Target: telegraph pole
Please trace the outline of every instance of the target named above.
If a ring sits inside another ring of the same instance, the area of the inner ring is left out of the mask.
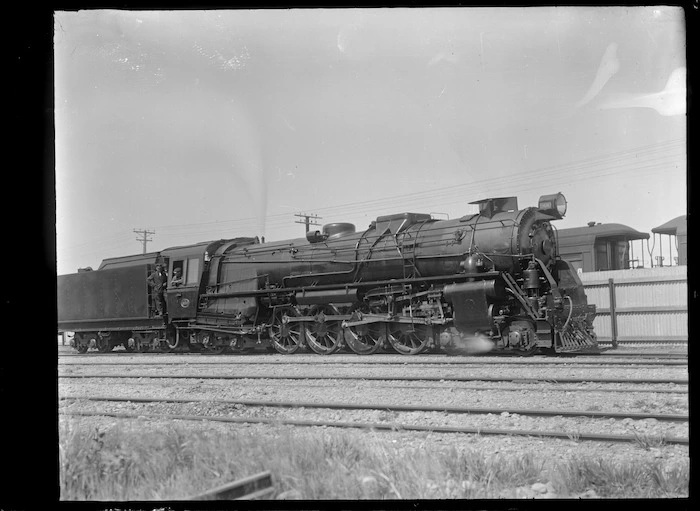
[[[301,213],[293,215],[304,219],[303,221],[301,220],[295,221],[295,223],[305,224],[306,232],[307,234],[309,231],[309,225],[314,225],[316,226],[321,225],[314,220],[319,220],[323,217],[319,217],[314,214],[310,214]]]
[[[155,234],[155,231],[151,231],[143,229],[141,230],[136,230],[135,228],[133,232],[139,234],[139,233],[143,235],[143,237],[141,238],[136,238],[136,240],[142,242],[143,244],[143,254],[146,254],[147,250],[147,242],[152,240],[147,236],[150,234]]]

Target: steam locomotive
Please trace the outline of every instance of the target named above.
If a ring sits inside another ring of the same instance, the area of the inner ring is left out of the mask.
[[[550,222],[563,218],[567,202],[561,193],[540,197],[537,207],[518,208],[517,197],[490,198],[470,203],[478,205],[479,212],[450,220],[435,219],[428,214],[404,213],[380,216],[364,231],[357,231],[351,223],[332,223],[299,239],[262,243],[256,238],[224,239],[139,255],[106,259],[97,270],[58,276],[58,330],[75,332],[73,344],[80,353],[94,347],[103,352],[122,344],[127,351],[187,350],[208,352],[243,351],[263,345],[286,355],[305,348],[326,356],[344,348],[365,356],[387,348],[409,356],[433,349],[458,353],[476,339],[485,340],[494,353],[531,354],[537,351],[566,352],[597,349],[597,341],[592,325],[596,306],[588,304],[581,281],[572,266],[559,257],[556,233]],[[157,317],[146,279],[157,263],[165,266],[169,275],[181,268],[183,285],[169,287],[165,293],[166,313]]]

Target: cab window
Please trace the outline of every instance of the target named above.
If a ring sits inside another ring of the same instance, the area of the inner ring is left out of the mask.
[[[187,272],[185,276],[185,280],[186,284],[197,284],[199,280],[199,258],[190,258],[187,262]]]
[[[185,260],[176,260],[175,262],[174,260],[172,267],[169,277],[172,279],[174,275],[175,271],[175,269],[179,268],[182,273],[182,274],[184,278],[185,272]]]

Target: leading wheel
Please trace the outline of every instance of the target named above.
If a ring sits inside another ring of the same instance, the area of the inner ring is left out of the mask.
[[[309,347],[318,354],[325,355],[332,354],[342,347],[343,336],[340,321],[331,318],[338,313],[332,306],[328,305],[314,307],[311,311],[309,315],[314,316],[314,320],[307,325],[306,336]]]
[[[421,353],[427,349],[433,336],[432,327],[427,325],[406,323],[399,323],[390,325],[388,339],[393,348],[399,353],[405,355],[415,355]]]
[[[269,335],[272,345],[277,352],[284,354],[293,354],[302,346],[303,340],[303,326],[301,322],[289,322],[287,318],[299,316],[296,310],[293,306],[285,306],[283,307],[277,307],[274,312],[271,325],[269,329]]]

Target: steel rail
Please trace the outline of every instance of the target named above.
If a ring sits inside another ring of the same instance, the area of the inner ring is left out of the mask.
[[[528,388],[527,386],[488,387],[473,385],[466,385],[457,387],[449,387],[449,389],[460,390],[469,390],[495,392],[502,391],[527,391],[525,392],[533,391],[540,392],[543,390],[550,392],[615,393],[621,394],[630,393],[678,394],[689,394],[689,389],[637,389],[632,388],[614,389],[589,388],[573,387],[550,387],[546,389],[539,387]],[[393,385],[381,385],[373,388],[380,390],[387,388],[399,388],[405,390],[421,389],[436,390],[440,390],[444,389],[443,387],[429,386],[417,386]],[[296,385],[301,385],[305,387],[325,387],[325,384],[308,384],[302,383]],[[267,385],[287,385],[283,383],[272,382],[268,382]]]
[[[634,442],[639,440],[639,436],[631,435],[611,435],[588,433],[578,433],[572,434],[556,431],[522,430],[515,429],[511,430],[484,428],[440,426],[424,426],[393,423],[345,422],[323,421],[266,419],[262,418],[241,418],[214,416],[202,416],[167,414],[160,415],[155,414],[112,412],[97,412],[59,411],[61,415],[78,416],[102,416],[127,419],[133,419],[144,418],[149,419],[221,422],[243,424],[267,424],[275,426],[286,425],[316,427],[329,427],[397,431],[421,431],[437,433],[455,433],[485,435],[494,435],[544,437],[568,439],[576,438],[576,440],[610,442]],[[666,437],[662,440],[667,444],[689,445],[689,439],[681,437]]]
[[[619,352],[603,352],[598,356],[605,357],[613,357],[652,358],[683,359],[688,357],[688,353],[658,352],[641,352],[637,353]]]
[[[217,362],[208,360],[200,361],[193,360],[183,361],[159,361],[151,362],[129,361],[87,362],[59,362],[58,366],[83,366],[154,365],[162,366],[173,365],[207,365],[211,366],[222,365],[344,365],[350,366],[365,365],[395,365],[399,366],[412,365],[456,366],[465,365],[484,365],[543,366],[628,366],[632,365],[647,366],[688,366],[687,361],[630,361],[626,360],[616,361],[560,361],[554,360],[550,361],[538,360],[529,362],[522,360],[503,362],[494,360],[482,361],[473,360],[463,361],[419,360],[402,361],[394,360],[367,360],[365,356],[361,359],[347,360],[330,359],[286,361],[282,360],[258,360],[232,359],[224,358]]]
[[[681,394],[689,394],[689,389],[660,389],[638,388],[624,388],[620,389],[600,388],[562,387],[549,387],[544,389],[531,383],[526,386],[510,386],[488,387],[476,385],[465,385],[457,387],[449,387],[450,389],[461,390],[485,391],[492,392],[503,391],[507,392],[511,391],[526,392],[533,391],[540,392],[545,389],[548,392],[611,393],[616,393],[620,394],[629,393]],[[444,389],[433,385],[419,385],[407,387],[403,384],[399,385],[381,385],[377,387],[379,390],[387,388],[400,388],[406,390],[420,389],[437,390]],[[316,384],[310,383],[297,383],[295,389],[300,386],[309,387],[325,387],[327,384],[320,383]],[[288,385],[283,382],[268,382],[267,385]]]
[[[382,410],[408,412],[439,412],[459,414],[473,414],[478,415],[507,413],[528,416],[553,417],[557,416],[568,417],[607,418],[644,420],[645,419],[655,419],[659,421],[684,422],[689,421],[689,416],[680,414],[665,414],[638,412],[615,412],[570,410],[499,408],[444,406],[401,405],[386,403],[373,404],[363,403],[317,402],[291,401],[269,401],[238,399],[176,398],[116,397],[104,396],[61,396],[59,400],[76,400],[143,403],[203,403],[240,405],[258,407],[301,408],[321,408],[347,410]]]
[[[562,359],[576,360],[585,357],[591,357],[601,360],[611,357],[624,357],[642,359],[655,358],[664,360],[687,360],[688,353],[651,352],[647,353],[623,353],[606,351],[599,353],[564,353],[556,355],[547,355],[545,359],[554,361]],[[157,355],[196,356],[206,357],[213,356],[219,357],[222,355],[200,352],[171,352],[167,351],[142,353],[121,350],[102,353],[91,352],[87,353],[59,353],[58,358],[69,358],[76,357],[81,358],[97,356],[112,356],[127,355],[140,357]],[[448,355],[441,353],[426,353],[407,358],[406,363],[421,357],[438,358],[454,358],[466,356],[480,358],[492,357],[501,359],[505,361],[516,359],[537,360],[536,356],[524,357],[504,354],[498,355]],[[275,357],[279,354],[259,352],[237,353],[232,352],[226,355],[232,357],[251,356],[264,356]],[[363,355],[356,355],[352,353],[339,353],[335,356],[351,356],[368,358]],[[369,358],[381,358],[385,354],[378,353]],[[399,354],[389,353],[388,356],[395,356]],[[296,353],[297,358],[304,353]]]
[[[59,374],[57,378],[83,378],[102,379],[106,378],[119,379],[210,379],[233,380],[249,379],[294,380],[342,380],[407,381],[500,381],[529,383],[529,382],[564,383],[623,383],[646,384],[669,384],[688,385],[688,379],[654,379],[632,378],[627,379],[621,378],[559,378],[545,377],[541,378],[517,377],[466,376],[462,377],[452,376],[373,376],[369,375],[351,376],[335,375],[326,377],[315,375],[199,375],[193,374],[165,375],[143,374],[122,374],[110,375],[109,374]]]

